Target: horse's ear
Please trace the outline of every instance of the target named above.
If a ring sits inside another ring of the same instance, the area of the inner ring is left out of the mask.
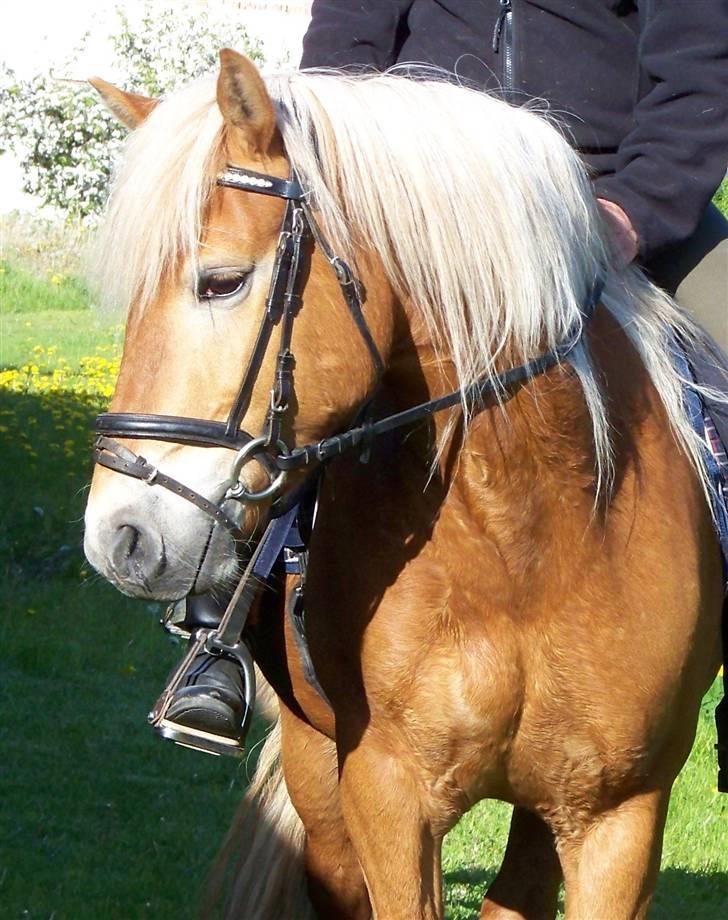
[[[261,76],[254,64],[246,57],[230,49],[221,49],[220,54],[221,67],[217,85],[217,102],[226,124],[233,127],[239,141],[248,146],[253,154],[266,155],[269,151],[276,132],[276,116],[273,103]]]
[[[138,127],[158,104],[158,100],[134,93],[127,92],[97,77],[93,77],[88,81],[100,95],[107,106],[119,121],[130,129]]]

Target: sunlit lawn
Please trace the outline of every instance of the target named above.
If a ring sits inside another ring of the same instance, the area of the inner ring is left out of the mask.
[[[180,650],[157,628],[158,606],[126,600],[87,571],[80,548],[85,487],[90,475],[91,421],[109,395],[118,364],[121,331],[117,320],[101,318],[86,306],[84,289],[68,275],[58,280],[25,263],[31,282],[6,261],[4,274],[14,280],[0,303],[0,444],[3,450],[0,501],[5,525],[0,536],[0,578],[4,615],[0,624],[1,698],[0,916],[63,920],[151,917],[155,920],[192,916],[204,874],[245,787],[246,766],[218,760],[157,741],[146,726],[146,714]],[[712,710],[717,699],[717,683],[704,705],[695,749],[677,784],[673,801],[654,916],[666,920],[707,920],[726,915],[728,900],[728,798],[716,795]],[[444,852],[449,917],[460,920],[477,915],[482,893],[498,866],[507,830],[508,808],[496,803],[482,803],[449,835]],[[57,301],[57,291],[68,291],[70,307]]]

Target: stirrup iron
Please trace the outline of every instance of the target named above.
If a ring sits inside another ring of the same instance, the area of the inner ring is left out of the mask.
[[[197,630],[191,639],[188,651],[170,677],[162,693],[147,718],[157,734],[180,745],[217,756],[226,755],[241,758],[244,754],[244,742],[252,720],[255,701],[255,675],[252,655],[246,643],[242,639],[234,646],[221,646],[219,642],[210,643],[213,632],[209,630]],[[178,689],[185,685],[190,672],[195,666],[195,659],[201,652],[230,658],[240,667],[243,684],[243,713],[238,738],[229,738],[179,723],[169,717],[169,710]]]

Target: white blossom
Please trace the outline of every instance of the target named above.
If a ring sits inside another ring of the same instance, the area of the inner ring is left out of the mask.
[[[25,170],[24,190],[75,217],[92,217],[102,209],[110,184],[113,165],[126,132],[107,111],[91,88],[55,80],[48,72],[20,80],[10,69],[0,64],[0,152],[12,150]],[[263,59],[259,43],[252,43],[240,21],[236,21],[236,10],[227,10],[224,17],[213,17],[186,2],[160,3],[147,0],[139,25],[135,29],[119,9],[119,31],[110,37],[115,54],[109,69],[125,76],[120,82],[123,88],[156,97],[216,67],[219,47],[235,47],[259,62]]]

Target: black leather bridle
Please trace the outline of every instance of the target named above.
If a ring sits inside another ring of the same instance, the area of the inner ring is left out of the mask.
[[[363,314],[364,290],[345,261],[334,254],[318,227],[297,178],[284,179],[229,165],[216,181],[219,185],[284,199],[286,203],[265,309],[239,391],[225,422],[197,418],[128,412],[99,414],[96,419],[95,462],[114,471],[163,487],[196,505],[239,540],[243,538],[239,529],[221,507],[222,502],[232,499],[254,503],[280,497],[290,468],[278,463],[292,454],[280,434],[292,398],[294,361],[291,345],[294,320],[302,305],[302,294],[311,242],[315,242],[334,270],[347,306],[369,352],[378,377],[384,372],[384,363]],[[237,452],[220,503],[209,499],[169,476],[118,442],[115,438],[150,439],[207,447],[223,447]],[[273,332],[279,324],[282,330],[264,433],[256,437],[242,428],[241,423],[248,409]],[[257,492],[247,490],[239,479],[242,467],[253,458],[261,463],[270,479],[269,486]]]
[[[590,288],[580,319],[563,343],[528,362],[494,376],[485,376],[463,391],[458,390],[379,420],[358,425],[332,437],[291,449],[281,438],[282,427],[292,401],[294,360],[291,343],[294,320],[301,308],[311,242],[316,245],[332,267],[353,320],[369,352],[379,379],[385,366],[363,313],[364,289],[345,261],[335,255],[319,228],[297,176],[285,179],[229,165],[217,180],[218,185],[284,199],[286,204],[266,305],[258,333],[237,397],[225,422],[185,417],[135,413],[102,413],[96,417],[95,462],[111,470],[167,489],[200,508],[240,541],[246,538],[221,506],[231,498],[246,504],[274,500],[272,514],[277,513],[288,472],[321,463],[357,447],[365,448],[378,435],[408,425],[464,401],[476,412],[487,396],[504,392],[562,362],[578,343],[603,291],[603,281],[598,277]],[[207,447],[223,447],[236,452],[229,479],[218,502],[206,497],[169,476],[114,439],[150,439]],[[281,324],[281,338],[264,433],[255,437],[240,427],[249,405],[274,328]],[[243,466],[253,459],[262,464],[270,479],[269,485],[258,492],[248,491],[239,479]]]

